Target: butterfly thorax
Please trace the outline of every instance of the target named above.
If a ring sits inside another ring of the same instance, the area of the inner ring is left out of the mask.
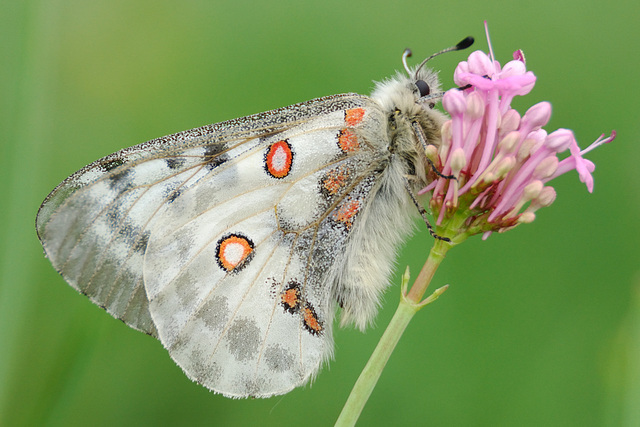
[[[416,132],[421,132],[425,144],[439,146],[441,139],[440,129],[446,118],[444,114],[434,108],[433,100],[425,101],[421,100],[425,86],[432,93],[438,93],[440,89],[440,83],[436,73],[429,69],[421,68],[417,73],[413,71],[410,76],[399,72],[395,76],[382,82],[377,83],[371,97],[379,103],[388,118],[389,151],[396,157],[404,162],[404,167],[407,175],[416,188],[424,186],[427,182],[428,167],[425,154],[425,146]]]

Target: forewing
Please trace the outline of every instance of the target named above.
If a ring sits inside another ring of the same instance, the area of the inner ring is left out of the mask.
[[[374,168],[381,151],[361,130],[385,124],[379,109],[371,100],[360,96],[350,98],[350,105],[320,114],[307,122],[275,134],[261,137],[251,150],[229,151],[231,161],[220,164],[161,208],[149,225],[150,237],[144,259],[144,283],[150,304],[150,311],[161,341],[189,377],[213,390],[232,397],[265,397],[284,393],[306,382],[332,353],[331,331],[336,301],[332,284],[326,281],[336,258],[342,256],[349,234],[375,183]]]
[[[148,301],[143,282],[143,261],[150,235],[150,223],[163,207],[169,207],[180,194],[198,186],[198,182],[227,163],[233,163],[247,153],[266,143],[265,137],[305,123],[314,117],[361,104],[365,98],[351,94],[344,94],[315,100],[243,118],[202,127],[161,138],[112,154],[85,167],[61,183],[43,202],[36,220],[37,232],[49,259],[65,280],[111,314],[134,328],[156,336],[157,331],[149,312]],[[233,179],[224,183],[223,193],[231,188],[238,192],[253,184],[246,182],[245,187],[235,186]],[[195,202],[205,204],[216,203],[214,199]],[[179,218],[183,213],[173,212]]]

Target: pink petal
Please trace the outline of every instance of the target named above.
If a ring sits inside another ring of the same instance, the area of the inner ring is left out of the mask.
[[[505,65],[500,74],[500,78],[508,78],[508,77],[524,75],[526,72],[526,68],[524,63],[520,61],[514,61],[510,61]]]
[[[494,64],[489,57],[483,52],[478,50],[471,53],[468,59],[469,71],[480,76],[488,75],[490,76],[494,74],[495,70]]]
[[[516,60],[526,63],[525,57],[523,51],[519,49],[513,53],[513,57],[515,61]]]

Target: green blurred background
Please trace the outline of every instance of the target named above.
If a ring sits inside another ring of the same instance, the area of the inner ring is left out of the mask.
[[[483,241],[476,237],[450,252],[431,286],[452,285],[444,296],[415,318],[392,357],[360,420],[362,425],[503,426],[563,426],[640,425],[640,321],[638,137],[640,7],[636,1],[603,2],[592,0],[516,2],[440,1],[284,1],[262,2],[77,0],[3,1],[0,5],[0,80],[2,275],[0,291],[0,425],[332,425],[398,302],[399,286],[390,288],[376,326],[365,334],[350,329],[336,330],[336,357],[313,384],[280,397],[263,400],[228,400],[188,380],[157,341],[124,326],[66,285],[43,256],[33,225],[38,205],[57,183],[89,162],[117,150],[156,137],[321,96],[350,91],[368,94],[374,80],[381,80],[401,67],[400,56],[405,46],[414,49],[414,62],[471,34],[477,38],[476,48],[486,49],[482,22],[488,19],[496,58],[505,63],[515,49],[522,48],[539,81],[532,94],[514,104],[522,111],[539,100],[551,101],[555,111],[547,129],[572,128],[583,148],[603,132],[618,130],[618,140],[588,155],[597,164],[595,192],[590,196],[573,172],[553,182],[559,197],[552,207],[540,211],[536,222]],[[422,226],[403,250],[398,271],[408,264],[417,274],[432,241]],[[449,88],[454,67],[469,52],[448,54],[432,62]]]

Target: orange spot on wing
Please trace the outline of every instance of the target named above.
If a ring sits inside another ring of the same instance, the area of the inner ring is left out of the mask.
[[[285,309],[286,310],[292,313],[296,312],[299,308],[300,302],[300,291],[298,283],[292,283],[290,287],[282,292],[281,297],[281,301]]]
[[[319,321],[317,316],[313,307],[308,304],[304,307],[303,313],[304,325],[306,326],[307,330],[313,334],[319,334],[323,329],[322,323]]]
[[[354,216],[359,212],[360,206],[360,201],[356,200],[347,200],[342,203],[332,215],[335,220],[343,223],[348,227],[352,226]]]
[[[365,112],[364,108],[356,108],[352,109],[345,110],[345,121],[348,126],[355,126],[361,122],[364,116]]]
[[[327,191],[331,195],[336,194],[341,188],[345,186],[347,181],[349,177],[349,170],[343,166],[339,166],[338,168],[332,169],[327,173],[322,182],[323,186]]]
[[[339,132],[338,137],[338,144],[341,150],[346,153],[350,152],[354,152],[358,150],[359,146],[358,138],[354,132],[348,129],[344,129]]]

